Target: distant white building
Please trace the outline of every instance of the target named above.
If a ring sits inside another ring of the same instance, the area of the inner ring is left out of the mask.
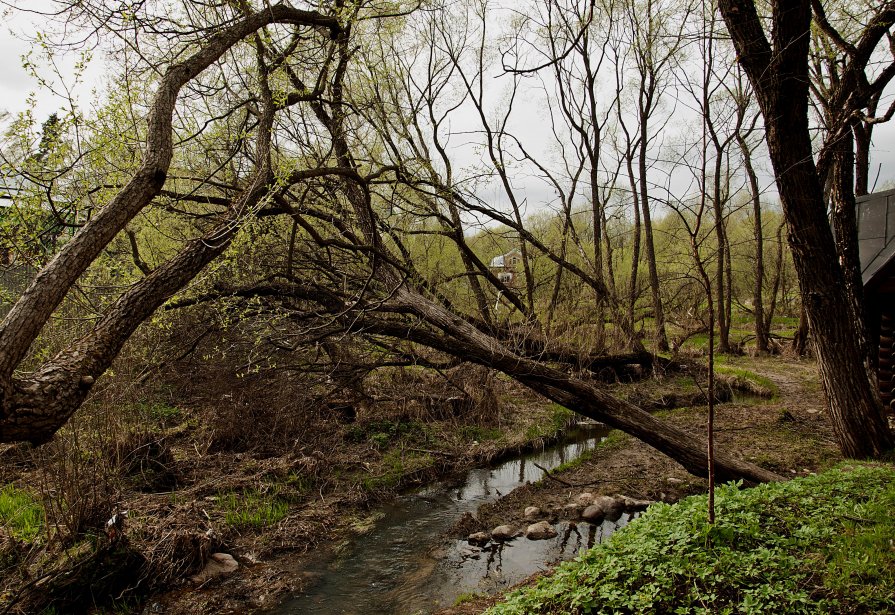
[[[522,262],[522,255],[519,249],[515,248],[506,253],[492,258],[489,267],[496,275],[500,281],[508,286],[514,285],[517,279],[517,268]]]

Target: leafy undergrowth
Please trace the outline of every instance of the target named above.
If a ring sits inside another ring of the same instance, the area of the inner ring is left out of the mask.
[[[675,505],[657,504],[607,541],[533,585],[508,595],[505,601],[486,612],[492,615],[534,613],[891,613],[895,607],[895,522],[890,512],[895,508],[895,467],[850,462],[824,474],[742,490],[731,484],[719,488],[716,495],[717,523],[707,524],[706,496],[692,496]]]

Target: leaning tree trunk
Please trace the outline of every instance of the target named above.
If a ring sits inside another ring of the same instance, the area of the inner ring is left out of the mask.
[[[702,440],[673,426],[630,403],[615,397],[591,383],[571,376],[567,373],[512,352],[493,338],[406,286],[402,285],[392,294],[396,303],[443,331],[450,338],[425,334],[422,330],[408,331],[415,341],[500,371],[554,401],[582,415],[604,423],[630,434],[676,460],[694,475],[706,477],[708,464],[707,453]],[[757,482],[779,480],[778,475],[725,454],[715,453],[716,476],[723,480],[742,478]],[[362,323],[366,330],[376,332],[376,324]]]
[[[415,341],[500,371],[560,404],[581,414],[625,431],[673,458],[695,475],[705,476],[707,466],[707,454],[700,439],[674,427],[626,401],[616,398],[593,384],[546,365],[542,362],[520,356],[492,336],[480,330],[465,319],[426,297],[384,259],[372,272],[378,290],[388,296],[396,306],[390,309],[399,313],[409,312],[443,332],[444,336],[431,334],[421,328],[396,323],[380,324],[391,329],[378,331]],[[380,253],[388,253],[379,233],[369,191],[358,178],[342,178],[343,188],[364,242]],[[333,141],[333,150],[341,168],[353,168],[353,160],[345,133],[344,102],[340,99],[341,85],[336,83],[330,113],[320,104],[313,107],[318,118],[327,129]],[[780,479],[777,475],[752,464],[724,455],[716,455],[717,474],[724,479],[742,478],[760,482]],[[348,35],[341,34],[338,41],[339,52],[346,58],[349,54]],[[377,332],[375,324],[361,322],[361,318],[353,318],[354,326],[362,326],[366,331]]]
[[[167,68],[149,108],[145,153],[140,167],[118,193],[96,213],[37,275],[0,324],[0,441],[44,441],[63,425],[80,405],[95,381],[108,367],[128,337],[154,309],[186,283],[210,260],[217,256],[229,240],[230,234],[221,229],[206,246],[201,239],[190,243],[167,265],[159,268],[125,293],[100,320],[90,334],[46,363],[29,376],[20,378],[13,374],[28,354],[32,344],[74,284],[119,232],[161,192],[173,155],[173,114],[180,89],[247,36],[272,23],[279,23],[326,28],[333,35],[341,29],[337,20],[319,13],[296,9],[284,4],[277,4],[230,23],[205,39],[204,44],[183,60]],[[257,198],[257,184],[253,183],[245,198]],[[270,142],[268,133],[261,138]]]
[[[134,285],[110,307],[91,332],[27,377],[14,380],[5,398],[0,423],[0,442],[28,441],[38,444],[48,441],[70,418],[81,405],[95,382],[111,365],[125,343],[139,325],[170,297],[190,281],[208,264],[227,248],[238,225],[230,219],[203,237],[192,240],[173,258]]]

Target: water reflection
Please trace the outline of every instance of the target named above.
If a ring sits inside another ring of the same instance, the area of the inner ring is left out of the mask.
[[[443,535],[464,512],[475,512],[481,504],[494,500],[526,482],[540,479],[544,472],[536,466],[551,470],[593,448],[608,432],[603,426],[589,425],[569,431],[563,444],[505,462],[495,467],[471,470],[459,486],[436,485],[416,493],[404,495],[383,510],[384,516],[370,533],[360,537],[334,558],[318,563],[319,581],[305,593],[284,604],[274,612],[285,614],[336,614],[361,613],[365,615],[427,613],[452,604],[459,595],[470,592],[490,592],[502,589],[558,561],[569,559],[627,523],[629,516],[624,514],[617,523],[605,522],[600,527],[585,523],[561,522],[556,525],[558,536],[551,540],[533,541],[521,538],[505,543],[492,543],[483,548],[474,547],[461,540],[444,542]]]

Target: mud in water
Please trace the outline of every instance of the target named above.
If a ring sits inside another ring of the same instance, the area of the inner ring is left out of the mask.
[[[574,459],[597,445],[609,431],[603,425],[580,425],[568,431],[561,444],[502,463],[496,467],[471,470],[459,484],[433,486],[421,491],[402,496],[382,511],[384,515],[369,533],[359,537],[333,556],[315,562],[307,571],[317,580],[306,592],[287,601],[273,612],[280,614],[328,614],[361,613],[365,615],[429,613],[451,605],[461,595],[472,593],[490,593],[503,589],[559,561],[574,558],[580,550],[599,542],[631,518],[626,514],[616,523],[606,522],[602,525],[559,523],[555,526],[559,534],[555,539],[531,541],[521,537],[502,545],[489,544],[483,549],[473,547],[464,540],[445,539],[445,534],[464,512],[474,512],[482,504],[493,501],[521,485],[538,480],[544,475],[541,467],[549,470]]]

